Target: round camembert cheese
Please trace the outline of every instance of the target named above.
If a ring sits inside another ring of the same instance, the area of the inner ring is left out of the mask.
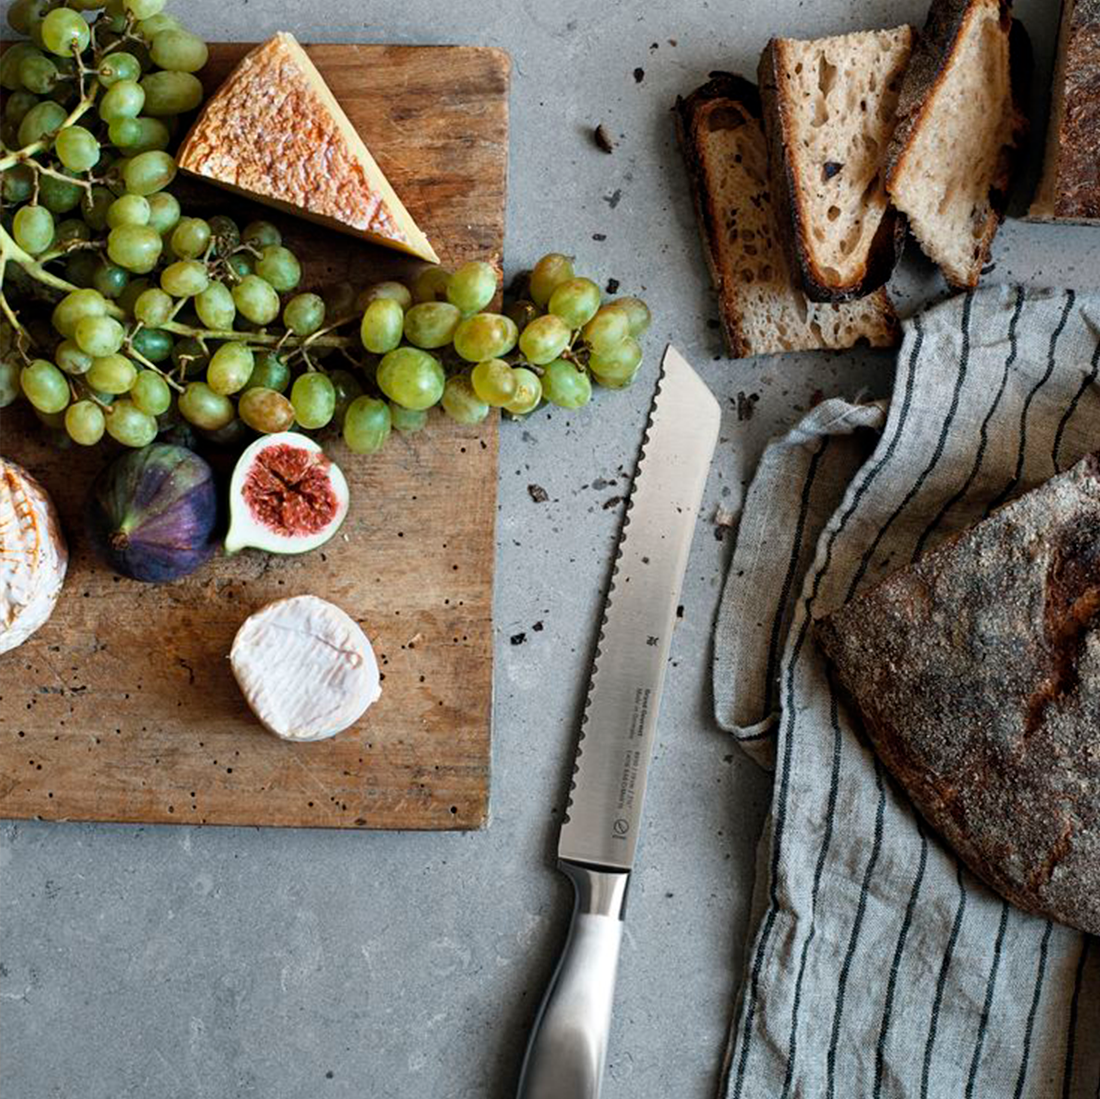
[[[331,737],[353,725],[380,695],[380,676],[371,644],[359,626],[343,610],[317,596],[303,595],[272,602],[248,618],[237,633],[230,654],[232,669],[247,702],[265,728],[285,740],[310,741]]]
[[[20,466],[0,456],[0,653],[14,649],[28,639],[50,617],[61,591],[68,563],[68,553],[55,507],[42,486]]]

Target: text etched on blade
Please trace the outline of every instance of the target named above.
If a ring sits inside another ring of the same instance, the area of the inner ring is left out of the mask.
[[[624,753],[617,808],[619,814],[630,813],[633,808],[639,771],[642,761],[642,749],[639,745],[644,737],[646,721],[649,714],[652,689],[648,687],[639,687],[635,694],[628,739],[629,743]],[[620,814],[612,823],[612,838],[624,840],[630,832],[630,819]]]

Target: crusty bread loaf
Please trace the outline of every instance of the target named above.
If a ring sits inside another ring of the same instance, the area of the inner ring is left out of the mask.
[[[912,232],[928,256],[938,264],[949,284],[958,287],[976,286],[1004,211],[1010,180],[1027,124],[1016,102],[1010,46],[1012,19],[1009,0],[933,0],[924,30],[917,40],[902,87],[898,107],[898,122],[887,156],[887,193],[896,207],[907,215]],[[1027,44],[1021,30],[1013,36],[1013,50],[1018,51]]]
[[[756,86],[733,74],[712,74],[713,80],[676,104],[677,129],[688,170],[707,259],[718,294],[721,322],[727,344],[733,357],[797,350],[850,347],[862,339],[876,347],[896,344],[899,332],[896,316],[884,290],[843,305],[812,303],[796,285],[779,241],[767,179],[767,151],[760,119],[760,102]]]
[[[759,66],[759,83],[768,145],[771,186],[784,243],[809,299],[817,301],[841,301],[863,296],[886,282],[899,257],[905,233],[904,221],[888,203],[883,180],[883,160],[895,127],[897,99],[913,41],[913,28],[902,26],[888,30],[860,32],[808,41],[775,37],[766,47]]]
[[[972,870],[1016,905],[1094,934],[1100,933],[1100,455],[1092,455],[892,576],[816,624],[816,634],[858,710],[878,754],[931,825],[940,832]]]
[[[1088,223],[1100,222],[1100,0],[1063,0],[1060,34],[1052,90],[1046,149],[1042,179],[1029,213],[1030,218]]]

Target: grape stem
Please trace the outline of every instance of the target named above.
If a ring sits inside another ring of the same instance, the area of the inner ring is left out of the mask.
[[[184,392],[185,387],[178,382],[154,363],[135,349],[132,344],[132,340],[127,340],[127,354],[138,361],[147,368],[157,373],[164,378],[168,385],[180,393]]]
[[[26,161],[49,148],[49,141],[46,136],[19,149],[0,159],[0,172]],[[96,84],[89,93],[85,94],[57,129],[59,131],[74,124],[92,107],[98,88]],[[62,176],[66,181],[79,182],[66,176]],[[41,171],[43,166],[35,164]],[[51,131],[52,135],[57,131]]]
[[[242,332],[235,330],[199,328],[173,321],[169,321],[157,327],[172,334],[201,340],[228,340],[266,347],[277,347],[284,337],[280,334]],[[337,348],[354,346],[354,340],[350,337],[327,335],[319,339],[310,338],[311,346]],[[301,347],[305,346],[304,340]]]

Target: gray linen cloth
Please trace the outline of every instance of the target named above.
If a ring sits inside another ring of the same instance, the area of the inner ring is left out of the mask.
[[[776,768],[771,815],[762,841],[746,967],[731,1030],[721,1094],[729,1099],[1008,1098],[1100,1099],[1100,948],[1088,936],[1012,908],[970,874],[920,819],[859,734],[812,638],[812,621],[1016,494],[1042,482],[1100,444],[1100,295],[994,287],[943,302],[907,322],[889,407],[826,400],[767,450],[746,499],[716,631],[714,678],[718,720],[760,761]]]

